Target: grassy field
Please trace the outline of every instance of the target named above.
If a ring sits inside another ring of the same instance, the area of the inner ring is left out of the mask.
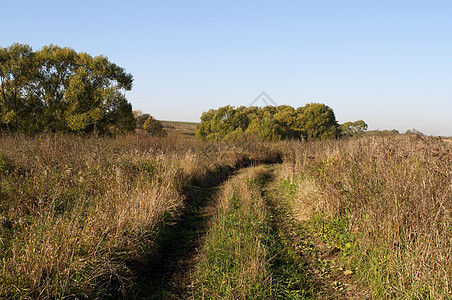
[[[393,137],[367,138],[306,144],[293,144],[291,155],[286,157],[285,174],[294,184],[296,192],[295,211],[309,223],[319,237],[337,249],[337,256],[363,288],[368,289],[373,298],[428,299],[452,299],[451,281],[452,277],[452,255],[450,250],[452,245],[452,146],[438,138],[430,138],[419,136],[395,136]]]
[[[145,268],[157,247],[154,237],[165,223],[181,215],[186,204],[186,191],[190,184],[206,184],[251,161],[251,157],[258,160],[271,158],[273,152],[269,149],[254,150],[236,146],[216,143],[190,144],[173,137],[162,139],[139,135],[131,135],[114,138],[82,138],[70,136],[44,135],[31,138],[22,136],[0,136],[0,259],[0,296],[10,298],[59,298],[71,295],[81,295],[90,298],[100,296],[118,297],[135,293],[135,269]]]
[[[181,137],[194,137],[196,133],[196,128],[199,123],[191,122],[169,121],[161,121],[165,131],[167,131],[169,135],[175,135]]]
[[[452,155],[451,144],[441,139],[416,136],[365,137],[357,139],[310,142],[293,141],[265,143],[254,140],[240,140],[234,143],[200,142],[194,138],[195,123],[163,122],[169,136],[157,139],[140,133],[113,138],[54,135],[24,136],[0,136],[0,298],[33,299],[77,298],[202,299],[335,299],[350,298],[451,299],[452,261]]]

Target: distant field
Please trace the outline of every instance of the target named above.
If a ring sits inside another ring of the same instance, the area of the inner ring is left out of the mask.
[[[160,121],[163,125],[165,130],[170,134],[178,134],[188,136],[195,136],[197,125],[200,123],[190,122],[170,121]]]
[[[444,141],[452,144],[452,137],[442,137],[440,138]]]

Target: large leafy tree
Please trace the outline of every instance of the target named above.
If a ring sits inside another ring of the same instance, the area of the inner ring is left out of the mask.
[[[339,131],[339,126],[336,120],[335,115],[332,109],[324,104],[316,103],[310,103],[305,105],[300,115],[298,115],[298,120],[297,120],[303,136],[306,139],[325,139],[334,138],[338,137]]]
[[[61,48],[57,46],[51,45],[44,47],[36,53],[35,61],[38,66],[36,70],[35,90],[42,102],[45,108],[41,116],[42,128],[51,131],[64,131],[69,130],[64,115],[68,107],[65,93],[69,86],[71,78],[78,67],[78,55],[75,50],[68,48]]]
[[[14,131],[21,127],[25,127],[30,121],[32,117],[36,117],[40,110],[40,103],[36,98],[33,92],[32,86],[33,70],[35,66],[34,63],[32,48],[27,45],[15,44],[8,48],[0,48],[0,85],[1,91],[0,100],[0,128],[6,129]]]
[[[212,124],[215,116],[216,114],[216,110],[214,109],[210,109],[209,111],[205,112],[201,115],[201,121],[197,128],[196,135],[198,138],[205,139],[215,139],[215,128],[212,128]]]
[[[0,114],[1,128],[13,131],[35,132],[40,130],[89,133],[95,131],[101,133],[113,134],[133,130],[135,126],[135,120],[133,116],[131,106],[127,101],[123,92],[131,89],[133,80],[131,74],[126,73],[124,69],[116,65],[103,56],[93,57],[86,53],[78,53],[72,49],[52,45],[44,47],[39,51],[35,52],[27,45],[14,44],[8,48],[0,48],[0,75],[2,91],[2,102],[0,106]]]
[[[363,135],[366,130],[367,130],[368,126],[363,120],[360,120],[352,122],[350,121],[344,123],[340,125],[341,135],[344,136],[359,136]]]

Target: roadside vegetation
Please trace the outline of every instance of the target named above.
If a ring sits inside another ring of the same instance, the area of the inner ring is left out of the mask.
[[[284,173],[295,189],[294,213],[302,224],[308,224],[318,238],[329,245],[340,265],[332,271],[351,276],[364,289],[368,289],[372,298],[425,299],[450,299],[452,295],[450,283],[452,279],[452,256],[450,251],[452,244],[452,214],[452,149],[450,144],[439,138],[429,138],[418,135],[407,136],[369,137],[357,139],[308,143],[293,143],[286,149],[291,149],[284,158]]]
[[[192,143],[168,137],[164,139],[137,134],[112,138],[82,137],[46,134],[33,137],[17,135],[0,136],[0,296],[8,298],[60,298],[72,295],[91,298],[100,297],[119,297],[135,294],[135,268],[147,268],[148,260],[156,250],[155,236],[161,226],[181,214],[186,203],[186,189],[188,184],[206,182],[225,172],[249,163],[253,160],[278,159],[277,153],[267,147],[249,145],[245,147],[220,143]]]
[[[199,260],[194,271],[191,294],[194,299],[309,299],[321,295],[310,275],[305,258],[299,255],[288,238],[289,233],[281,228],[283,223],[287,221],[279,206],[281,202],[271,198],[265,191],[273,179],[274,168],[264,167],[248,168],[224,184],[218,196],[217,210],[210,222],[210,226],[205,238]]]
[[[262,185],[259,181],[264,174],[255,169],[249,169],[248,171],[237,176],[224,185],[218,197],[218,210],[211,220],[211,224],[205,239],[201,257],[196,267],[196,273],[194,283],[194,297],[198,299],[208,299],[265,298],[270,296],[270,273],[268,261],[270,254],[268,239],[269,229],[266,222],[267,214],[261,192]]]

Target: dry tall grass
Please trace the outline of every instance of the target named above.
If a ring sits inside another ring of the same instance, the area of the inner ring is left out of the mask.
[[[163,139],[134,134],[115,138],[77,137],[54,135],[43,135],[32,138],[21,136],[0,136],[0,297],[35,298],[60,298],[68,296],[89,297],[103,296],[124,297],[132,292],[134,279],[130,266],[146,265],[146,258],[153,252],[155,233],[164,220],[180,213],[184,206],[184,190],[188,184],[212,179],[222,169],[235,168],[252,156],[265,158],[269,153],[238,146],[215,143],[201,144],[189,139],[180,140],[171,136]]]
[[[317,206],[317,212],[325,216],[325,220],[345,220],[344,235],[354,243],[347,253],[351,263],[356,267],[361,280],[370,287],[375,298],[402,298],[437,299],[452,298],[452,146],[440,139],[417,136],[372,137],[339,141],[288,144],[285,162],[285,173],[287,177],[295,178],[299,176],[313,180],[323,199]]]

